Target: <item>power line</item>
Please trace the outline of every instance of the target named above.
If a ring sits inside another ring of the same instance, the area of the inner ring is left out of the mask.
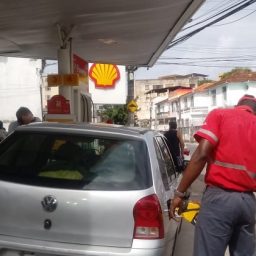
[[[203,68],[207,67],[216,68],[233,68],[242,67],[239,65],[234,65],[236,64],[232,65],[211,65],[203,64],[205,65],[195,64],[190,64],[178,63],[174,63],[160,62],[156,64],[159,65],[168,65],[189,66],[203,67]],[[247,68],[256,68],[256,65],[246,65]]]
[[[181,60],[217,60],[226,59],[228,58],[229,60],[232,59],[236,59],[249,58],[255,61],[256,57],[256,55],[243,55],[241,56],[231,56],[229,57],[230,56],[218,57],[161,57],[158,59],[163,60],[168,60],[172,59]]]
[[[224,25],[228,25],[234,23],[243,19],[249,16],[255,12],[256,12],[256,10],[255,10],[250,13],[238,19],[231,22],[226,23],[217,25],[213,25],[213,27],[223,26]]]
[[[205,19],[201,21],[184,28],[182,31],[186,30],[192,27],[194,27],[203,23],[220,15],[224,13],[226,13],[232,9],[240,8],[242,4],[245,4],[247,0],[243,0],[243,1],[237,3],[229,6],[223,10],[219,12],[216,14],[212,15],[212,16]]]
[[[221,8],[223,8],[223,1],[221,1],[221,5],[218,4],[213,7],[209,9],[208,9],[207,13],[202,14],[195,18],[191,18],[193,19],[193,21],[200,19],[200,18],[205,16],[212,12],[217,10]],[[224,5],[226,5],[232,2],[233,2],[233,0],[229,0],[231,1],[225,3]]]
[[[208,27],[228,17],[250,5],[256,2],[256,0],[251,0],[247,2],[234,9],[230,11],[224,15],[216,19],[201,27],[179,38],[171,42],[167,48],[168,49],[169,49],[178,44],[188,39],[194,35],[198,33]],[[243,2],[245,2],[244,0]]]

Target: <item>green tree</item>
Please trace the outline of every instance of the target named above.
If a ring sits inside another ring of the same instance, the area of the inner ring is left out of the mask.
[[[103,105],[103,109],[99,112],[100,117],[101,115],[102,120],[112,120],[113,123],[116,124],[124,125],[127,124],[128,118],[128,113],[127,106],[125,105]]]
[[[210,79],[209,79],[206,79],[198,81],[198,86],[199,86],[206,83],[211,83],[215,81]]]
[[[226,72],[224,73],[219,76],[221,78],[219,79],[223,79],[227,78],[236,73],[247,73],[252,72],[252,70],[248,68],[238,67],[231,70],[232,71]]]

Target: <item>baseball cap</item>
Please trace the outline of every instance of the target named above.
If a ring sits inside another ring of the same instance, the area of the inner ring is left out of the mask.
[[[249,95],[247,94],[245,95],[239,99],[238,104],[238,105],[244,100],[251,100],[255,102],[256,102],[256,98],[252,95]]]

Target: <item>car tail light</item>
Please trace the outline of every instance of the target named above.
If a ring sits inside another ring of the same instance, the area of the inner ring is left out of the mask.
[[[135,222],[134,227],[134,238],[137,239],[160,239],[164,237],[164,234],[163,219],[161,207],[158,199],[156,195],[150,195],[139,200],[136,204],[133,211],[134,219]]]

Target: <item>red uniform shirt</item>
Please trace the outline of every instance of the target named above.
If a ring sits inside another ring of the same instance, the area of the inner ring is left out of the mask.
[[[256,191],[256,117],[253,113],[250,107],[242,105],[231,109],[216,109],[210,112],[201,128],[195,133],[194,137],[198,141],[203,138],[209,141],[214,147],[214,152],[213,157],[208,164],[205,179],[206,184],[209,185],[216,186],[237,191]]]

